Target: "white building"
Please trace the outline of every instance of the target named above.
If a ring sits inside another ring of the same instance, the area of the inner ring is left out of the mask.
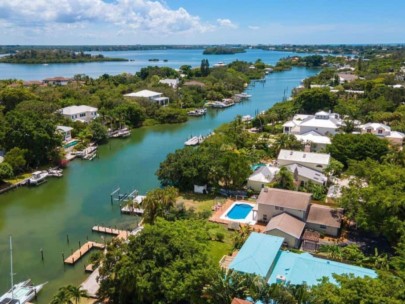
[[[326,149],[326,146],[331,144],[331,141],[329,137],[321,135],[315,131],[311,131],[303,134],[295,134],[295,137],[305,145],[309,145],[310,147],[310,151],[313,152],[318,152]]]
[[[66,107],[60,110],[59,109],[60,115],[61,114],[67,118],[71,119],[73,121],[79,121],[88,123],[89,122],[97,117],[97,113],[98,109],[97,108],[84,105],[79,105],[81,106],[72,106]]]
[[[323,172],[330,162],[330,154],[296,151],[288,150],[281,149],[277,159],[278,167],[282,167],[290,165],[295,164],[301,165],[319,172]]]
[[[57,132],[63,136],[63,141],[66,142],[70,141],[72,139],[71,132],[73,129],[72,127],[64,126],[57,126],[56,129]]]
[[[124,95],[125,97],[136,98],[145,98],[158,103],[160,105],[165,105],[169,103],[169,98],[164,96],[163,97],[163,93],[156,92],[148,90],[141,90],[141,91],[130,93]]]
[[[249,177],[247,181],[247,187],[252,189],[255,191],[261,191],[261,189],[269,183],[272,182],[275,176],[279,171],[280,170],[278,167],[274,167],[270,165],[267,165],[260,167],[250,176]]]
[[[283,124],[283,132],[287,134],[304,134],[309,132],[314,131],[322,135],[335,135],[338,131],[338,129],[342,126],[343,122],[340,118],[339,114],[335,113],[330,113],[321,111],[313,115],[298,114],[293,117],[293,119]]]
[[[285,166],[293,175],[296,182],[300,182],[301,184],[305,184],[309,182],[310,181],[313,183],[321,185],[326,185],[327,181],[327,176],[322,173],[313,169],[303,166],[299,164],[293,164]]]
[[[179,83],[179,79],[175,78],[177,79],[163,79],[158,82],[162,84],[166,84],[168,85],[174,89],[176,89],[178,87]]]
[[[379,123],[367,123],[359,126],[361,135],[362,134],[367,134],[365,133],[373,134],[377,136],[382,138],[386,138],[388,140],[393,144],[402,146],[405,135],[405,134],[397,131],[391,131],[391,129],[389,126]]]

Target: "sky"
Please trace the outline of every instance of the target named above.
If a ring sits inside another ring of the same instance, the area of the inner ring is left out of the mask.
[[[282,44],[323,44],[398,43],[405,43],[405,0],[387,0],[383,1],[367,0],[187,0],[0,0],[0,44],[54,44],[58,45],[101,44]]]

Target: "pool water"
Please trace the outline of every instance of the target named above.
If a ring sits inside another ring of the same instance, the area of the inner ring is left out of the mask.
[[[236,220],[238,220],[245,219],[249,213],[250,213],[253,208],[251,205],[245,204],[235,204],[232,208],[227,214],[226,216],[231,219]]]
[[[68,148],[74,146],[79,142],[77,141],[73,141],[71,142],[67,143],[69,144],[64,145],[64,148]]]

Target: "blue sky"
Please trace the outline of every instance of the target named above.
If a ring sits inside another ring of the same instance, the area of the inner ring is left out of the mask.
[[[344,43],[405,43],[405,0],[378,1],[374,0],[306,0],[167,0],[163,1],[133,0],[22,0],[0,1],[0,44],[200,44],[223,44],[227,43],[270,44],[292,43],[301,44]]]

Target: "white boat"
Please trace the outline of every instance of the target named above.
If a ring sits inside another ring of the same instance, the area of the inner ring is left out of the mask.
[[[207,110],[204,108],[200,109],[196,109],[188,112],[188,115],[191,116],[202,116],[206,114]]]
[[[27,181],[29,181],[29,185],[38,185],[43,183],[46,181],[46,177],[49,175],[48,172],[44,171],[37,171],[32,173],[32,177]]]
[[[215,64],[214,63],[214,67],[223,67],[227,65],[223,62],[219,62]]]
[[[248,98],[252,97],[252,95],[245,93],[241,93],[239,94],[235,94],[235,97],[242,99],[250,99]]]
[[[62,177],[63,175],[63,171],[59,169],[55,168],[50,168],[52,169],[48,169],[48,176],[57,177]]]
[[[244,122],[249,122],[253,120],[253,117],[249,115],[244,115],[246,116],[242,116],[241,121]]]
[[[46,283],[35,286],[31,283],[31,280],[27,280],[16,284],[14,284],[13,279],[14,274],[13,271],[12,247],[12,239],[10,235],[10,264],[11,272],[10,270],[11,285],[11,289],[0,297],[0,304],[25,304],[33,300]]]
[[[233,101],[232,103],[227,103],[219,101],[214,101],[216,102],[213,102],[211,106],[214,108],[226,108],[234,105]]]
[[[192,137],[184,143],[187,146],[194,146],[200,144],[200,139],[201,135],[199,138],[199,136],[196,136]]]

